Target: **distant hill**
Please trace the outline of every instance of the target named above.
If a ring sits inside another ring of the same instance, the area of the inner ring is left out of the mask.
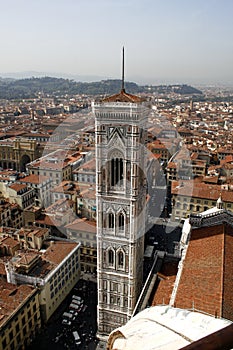
[[[55,96],[82,94],[91,95],[107,95],[117,93],[121,88],[121,80],[104,80],[96,82],[77,82],[73,80],[60,78],[49,77],[35,77],[24,79],[12,79],[0,78],[0,99],[19,99],[34,98],[39,96],[38,94],[50,95]],[[137,93],[154,92],[167,94],[173,92],[182,95],[186,94],[190,95],[203,94],[200,90],[188,85],[171,85],[149,86],[148,85],[140,86],[133,82],[125,82],[126,91],[130,93]]]
[[[145,85],[147,86],[143,86],[143,89],[147,91],[163,94],[174,93],[182,95],[201,95],[202,93],[203,92],[191,86],[185,84],[177,85],[179,84],[175,84],[173,85],[165,85],[151,86]]]

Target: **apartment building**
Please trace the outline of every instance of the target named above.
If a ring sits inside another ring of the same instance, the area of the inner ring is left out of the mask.
[[[34,337],[39,331],[41,327],[40,307],[39,300],[39,293],[38,289],[28,285],[21,285],[17,286],[7,282],[1,278],[0,283],[0,305],[1,309],[0,316],[0,348],[3,350],[10,350],[17,349],[22,350],[26,349]]]
[[[221,193],[222,200],[224,201],[224,205],[226,209],[232,212],[233,210],[233,186],[227,185],[229,186],[202,182],[202,179],[198,179],[192,180],[172,181],[171,191],[172,197],[172,204],[173,208],[172,213],[172,218],[175,220],[179,220],[182,218],[186,218],[192,213],[198,213],[205,210],[209,209],[215,205],[217,200]]]
[[[51,191],[51,199],[52,203],[54,203],[59,200],[64,199],[71,200],[75,203],[77,203],[77,198],[79,195],[80,191],[79,187],[79,183],[76,181],[62,181],[59,185],[54,187]]]
[[[97,264],[97,252],[96,229],[96,221],[90,220],[86,218],[79,218],[70,224],[66,225],[67,233],[67,238],[81,243],[80,252],[80,257],[81,271],[85,273],[92,273],[96,274]]]
[[[87,183],[92,184],[96,183],[96,159],[94,158],[90,160],[81,165],[73,172],[73,176],[74,180],[79,182],[80,183]]]
[[[19,251],[6,263],[7,282],[19,285],[31,284],[39,289],[39,301],[41,313],[41,317],[44,322],[47,322],[54,312],[69,293],[80,278],[80,244],[64,240],[62,241],[56,240],[58,241],[48,241],[44,252],[36,252],[35,250]]]
[[[5,196],[8,194],[9,201],[12,203],[16,203],[23,209],[27,208],[35,203],[35,197],[36,197],[34,189],[28,187],[27,185],[23,184],[14,183],[11,185],[7,186]]]
[[[78,152],[70,152],[66,150],[59,149],[32,162],[27,165],[27,167],[29,174],[42,175],[50,178],[55,186],[61,182],[66,180],[71,181],[72,179],[72,172],[80,165],[83,160],[83,156]]]
[[[14,227],[19,228],[23,225],[24,221],[23,211],[19,204],[15,203],[11,203],[7,200],[1,196],[0,201],[0,222],[3,227],[10,226]]]
[[[64,237],[65,229],[65,225],[72,222],[76,217],[75,208],[76,210],[76,204],[72,200],[68,200],[66,199],[58,199],[55,203],[48,207],[44,210],[38,211],[37,215],[35,211],[35,219],[34,223],[37,227],[46,228],[50,230],[51,235],[60,236]],[[33,212],[31,212],[31,218],[33,218]],[[27,217],[28,219],[28,214]]]
[[[29,187],[34,190],[35,194],[35,205],[41,207],[46,207],[50,205],[51,203],[52,178],[41,175],[32,174],[25,176],[21,176],[18,180],[19,183],[27,185]]]

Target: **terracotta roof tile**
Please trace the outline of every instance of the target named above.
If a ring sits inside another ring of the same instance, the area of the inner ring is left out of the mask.
[[[8,187],[14,190],[17,192],[28,187],[26,186],[28,185],[15,183],[11,185]]]
[[[6,321],[8,317],[10,317],[12,313],[18,309],[21,304],[21,303],[26,302],[26,300],[31,294],[35,292],[35,290],[32,286],[26,285],[20,285],[18,286],[8,283],[2,279],[1,278],[0,289],[0,326]]]
[[[58,264],[79,244],[76,243],[72,243],[63,241],[56,242],[58,241],[54,241],[46,251],[43,255],[43,259],[55,264]]]
[[[23,177],[25,178],[20,178],[19,181],[23,183],[27,183],[36,184],[40,184],[50,179],[49,178],[49,177],[41,175],[32,174],[30,175]]]
[[[164,261],[161,269],[158,275],[159,280],[157,289],[152,302],[152,306],[154,306],[160,304],[169,304],[170,299],[177,273],[178,269],[178,262],[176,261]]]
[[[88,232],[96,234],[96,221],[91,221],[85,218],[77,219],[70,224],[66,225],[66,228],[72,230],[77,231]]]
[[[201,228],[192,230],[189,244],[183,266],[182,273],[177,292],[175,302],[176,307],[183,308],[194,308],[219,317],[227,318],[233,320],[233,302],[232,295],[233,281],[231,277],[232,273],[233,235],[233,228],[227,224],[222,224],[214,226]]]
[[[126,93],[124,89],[122,89],[119,93],[112,95],[103,99],[102,102],[125,102],[136,103],[140,103],[144,101],[144,99],[138,96],[127,93]]]
[[[196,198],[209,199],[215,201],[219,198],[221,192],[222,196],[222,200],[225,202],[233,202],[233,191],[229,190],[222,190],[221,185],[211,184],[207,184],[199,181],[184,181],[186,180],[182,181],[182,185],[177,181],[173,181],[172,184],[171,194],[176,195]]]
[[[17,240],[10,237],[5,237],[0,240],[0,245],[12,247],[15,247],[20,244],[19,243]]]

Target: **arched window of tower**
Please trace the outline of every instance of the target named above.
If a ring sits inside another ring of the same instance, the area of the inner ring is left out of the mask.
[[[119,230],[123,231],[125,226],[125,217],[123,213],[120,213],[118,216],[118,224]]]
[[[114,214],[113,213],[109,213],[108,216],[108,228],[113,229],[114,229],[115,224],[114,219]]]
[[[124,256],[124,254],[122,250],[120,250],[119,252],[118,250],[117,257],[117,264],[118,268],[122,268],[120,269],[124,268],[124,259],[125,261]]]
[[[110,178],[111,180],[110,182],[113,187],[117,185],[118,186],[122,186],[123,176],[123,170],[124,168],[123,163],[123,159],[121,158],[114,158],[112,159],[111,160]]]
[[[115,265],[114,264],[114,252],[112,248],[111,247],[108,251],[108,264],[111,266]]]

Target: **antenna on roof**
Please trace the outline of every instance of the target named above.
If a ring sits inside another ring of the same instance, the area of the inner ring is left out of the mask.
[[[121,91],[124,92],[125,92],[124,83],[124,47],[123,45],[122,54],[122,86]]]

